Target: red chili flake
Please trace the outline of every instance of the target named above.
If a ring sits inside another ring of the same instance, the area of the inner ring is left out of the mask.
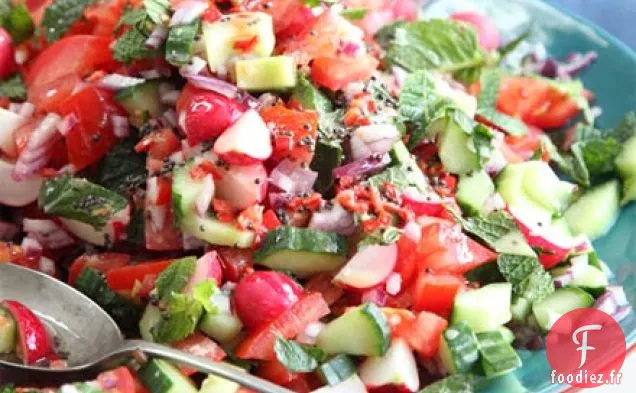
[[[255,47],[258,42],[258,36],[255,35],[250,38],[242,40],[238,40],[234,41],[233,46],[234,49],[241,52],[245,53],[249,52]]]
[[[214,210],[217,214],[217,218],[222,222],[234,222],[235,211],[226,201],[218,199],[213,199],[212,206]]]
[[[194,167],[190,171],[190,177],[194,180],[199,180],[210,174],[211,174],[216,181],[222,178],[222,176],[219,170],[215,164],[209,160],[205,160],[200,163]]]

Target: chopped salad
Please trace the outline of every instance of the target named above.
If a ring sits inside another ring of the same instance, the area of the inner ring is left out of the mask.
[[[508,56],[533,33],[529,30],[508,43],[501,40],[496,26],[484,14],[458,11],[447,19],[418,19],[418,6],[414,0],[214,0],[0,0],[0,239],[0,260],[45,272],[69,283],[103,307],[129,337],[140,337],[218,361],[226,361],[298,393],[421,392],[472,392],[482,381],[512,372],[523,364],[515,348],[542,349],[546,333],[560,316],[576,308],[595,307],[620,320],[632,309],[590,242],[608,232],[623,205],[636,198],[636,112],[609,130],[595,127],[594,95],[575,76],[596,59],[595,53],[577,53],[560,60],[532,51],[515,63]],[[249,391],[229,381],[155,358],[102,373],[96,380],[63,386],[61,392],[239,393]],[[0,298],[0,354],[28,364],[61,368],[67,365],[52,333],[18,300]],[[52,391],[6,386],[1,393]]]

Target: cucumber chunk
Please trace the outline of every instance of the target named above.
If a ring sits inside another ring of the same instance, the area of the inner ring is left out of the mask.
[[[441,133],[439,139],[439,157],[446,170],[455,174],[467,174],[479,169],[480,165],[479,158],[477,154],[468,149],[470,136],[458,125],[449,118],[445,129]]]
[[[493,247],[497,252],[525,256],[536,257],[534,250],[530,247],[522,233],[518,230],[512,230],[512,231],[504,235],[493,243]]]
[[[517,353],[499,330],[494,331],[477,333],[477,339],[479,343],[479,351],[482,359],[481,363],[485,376],[489,378],[503,375],[517,368],[521,367],[522,363]]]
[[[139,126],[143,124],[144,120],[144,116],[155,117],[161,115],[163,108],[160,101],[159,86],[159,81],[149,81],[144,83],[122,90],[115,95],[115,100],[124,108],[131,118],[133,125]]]
[[[201,217],[196,214],[192,213],[183,218],[182,229],[186,232],[202,240],[212,244],[238,247],[239,248],[248,248],[252,246],[255,238],[255,233],[250,231],[243,231],[238,229],[233,225],[229,223],[225,223],[211,217]]]
[[[149,389],[150,393],[198,393],[197,389],[190,379],[182,375],[176,367],[164,360],[160,359],[153,359],[139,370],[139,377],[144,385]]]
[[[175,221],[175,225],[180,225],[184,217],[188,215],[194,214],[194,207],[196,200],[204,185],[204,180],[194,180],[190,175],[190,170],[193,165],[176,166],[173,171],[172,195],[172,199]]]
[[[346,239],[336,233],[288,226],[283,226],[267,233],[259,250],[254,253],[255,262],[273,269],[287,270],[300,275],[308,275],[320,272],[330,271],[340,268],[346,262],[347,248]]]
[[[17,343],[17,326],[15,321],[11,315],[7,312],[0,308],[0,354],[5,353],[11,353],[15,351]]]
[[[495,283],[486,285],[481,288],[461,293],[455,299],[450,322],[453,324],[465,321],[476,333],[495,330],[500,326],[508,322],[512,318],[510,309],[512,288],[511,283]]]
[[[388,349],[391,337],[389,326],[381,310],[374,304],[367,303],[361,306],[351,309],[341,316],[327,324],[320,334],[317,339],[317,345],[327,353],[336,354],[340,353],[363,356],[382,356]]]
[[[393,146],[390,151],[390,155],[392,159],[392,164],[394,164],[406,168],[407,175],[409,182],[415,185],[420,192],[427,193],[431,191],[431,187],[427,179],[422,172],[413,156],[410,153],[403,141],[398,140]]]
[[[467,175],[460,175],[456,196],[457,201],[466,212],[471,215],[487,214],[485,206],[487,201],[495,191],[495,187],[493,182],[489,175],[484,170]]]
[[[526,168],[522,162],[518,164],[508,164],[505,168],[496,178],[496,186],[497,190],[507,204],[525,212],[527,216],[536,218],[537,221],[550,222],[553,212],[536,202],[525,193],[523,185]]]
[[[320,365],[317,371],[320,379],[326,384],[330,386],[334,386],[346,380],[356,373],[356,366],[353,362],[350,357],[344,354],[339,354],[331,359]]]
[[[621,203],[624,204],[632,200],[636,199],[636,136],[633,136],[625,142],[620,153],[615,160],[616,167],[623,181],[623,195]]]
[[[144,340],[154,342],[154,337],[152,333],[153,328],[160,322],[162,318],[160,309],[152,304],[148,304],[139,322],[139,328],[141,336]]]
[[[556,320],[566,313],[575,309],[589,307],[593,305],[594,299],[590,294],[583,290],[578,288],[559,288],[552,294],[539,302],[535,302],[532,307],[533,314],[539,327],[545,331],[550,330]]]
[[[569,267],[560,267],[552,269],[550,272],[553,277],[557,277],[566,274],[571,275],[571,280],[565,284],[566,287],[575,287],[583,289],[595,296],[601,295],[605,290],[609,283],[606,274],[600,269],[591,265],[584,265],[575,268]],[[570,274],[567,270],[571,270]]]
[[[548,163],[541,161],[529,161],[522,164],[526,168],[524,173],[523,184],[523,190],[532,200],[547,209],[557,214],[562,212],[568,204],[576,187],[574,184],[560,180]]]
[[[439,356],[442,363],[446,370],[451,374],[468,372],[472,369],[479,359],[479,349],[477,339],[472,329],[467,323],[462,321],[448,327],[442,334]]]
[[[618,181],[612,180],[588,191],[579,199],[566,210],[564,216],[568,224],[574,235],[585,234],[592,240],[605,234],[611,227],[618,217],[620,208],[619,204],[620,194],[620,189]]]
[[[199,393],[236,393],[240,389],[240,385],[236,383],[220,377],[213,375],[209,375],[203,382],[200,389]]]
[[[205,334],[222,343],[226,343],[231,341],[239,335],[243,326],[239,318],[234,314],[222,312],[217,314],[207,313],[204,315],[199,323],[198,328]]]
[[[247,59],[237,61],[235,65],[237,87],[250,91],[283,90],[291,88],[295,86],[297,81],[297,70],[296,63],[293,57],[289,56],[275,56],[263,58]]]

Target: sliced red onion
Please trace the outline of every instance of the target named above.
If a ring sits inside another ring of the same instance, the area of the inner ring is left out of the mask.
[[[71,113],[63,118],[58,124],[57,129],[60,134],[64,136],[67,136],[68,132],[78,123],[78,119],[74,113]]]
[[[234,85],[221,79],[211,76],[206,76],[187,73],[182,73],[182,76],[195,86],[199,88],[216,92],[229,98],[234,98],[238,96],[239,92],[238,88]]]
[[[148,38],[145,43],[145,46],[150,49],[158,49],[165,40],[168,34],[168,28],[162,25],[156,25]]]
[[[25,219],[23,221],[23,230],[31,237],[38,241],[45,249],[58,249],[75,243],[75,241],[68,233],[68,232],[55,222],[51,220],[41,219]]]
[[[388,299],[388,295],[382,286],[378,286],[364,291],[361,298],[361,303],[373,303],[379,307],[383,307],[386,303]]]
[[[151,70],[143,70],[138,72],[143,78],[147,80],[151,80],[161,78],[162,74],[159,70],[153,69],[149,69]]]
[[[21,246],[27,257],[35,259],[39,259],[42,255],[43,251],[43,246],[35,239],[31,237],[27,236],[22,240]]]
[[[208,4],[207,2],[191,0],[187,0],[182,2],[175,6],[175,10],[170,21],[169,25],[170,27],[184,25],[190,23],[202,15],[208,8]]]
[[[610,315],[614,315],[621,307],[629,306],[629,304],[624,291],[622,287],[614,285],[607,287],[605,293],[595,300],[594,308],[604,312]]]
[[[195,205],[196,211],[199,216],[204,216],[208,210],[213,199],[215,190],[213,178],[211,174],[205,176],[202,182],[202,185],[200,190],[195,201]]]
[[[583,53],[571,53],[567,58],[565,62],[561,62],[553,58],[542,58],[542,56],[535,54],[531,54],[529,58],[531,60],[525,64],[524,67],[527,71],[541,74],[541,75],[549,78],[570,79],[596,61],[598,54],[593,51]]]
[[[130,133],[129,130],[129,122],[127,117],[116,115],[111,116],[111,120],[113,127],[113,132],[117,138],[124,138],[128,137]]]
[[[401,274],[393,272],[388,278],[385,284],[385,288],[387,293],[390,295],[397,295],[401,290],[402,283],[402,279]]]
[[[57,114],[50,113],[45,117],[35,129],[31,135],[25,149],[19,156],[13,171],[12,176],[16,181],[21,181],[43,169],[47,164],[51,155],[51,149],[57,139],[61,136],[57,131],[57,126],[61,119]]]
[[[351,235],[355,232],[356,228],[353,215],[336,202],[331,208],[325,208],[312,214],[308,227],[319,230],[335,232],[342,235],[347,236]]]
[[[109,74],[104,77],[98,82],[98,86],[106,89],[115,91],[120,90],[138,85],[144,83],[145,81],[144,79],[118,74]]]
[[[270,175],[270,183],[279,188],[279,189],[288,193],[305,193],[311,191],[319,173],[302,167],[287,159],[280,162],[272,171]]]
[[[336,178],[341,178],[346,176],[359,177],[375,174],[381,171],[389,164],[391,160],[388,154],[384,154],[382,155],[374,155],[333,169],[332,175]]]
[[[260,100],[245,92],[240,92],[239,99],[239,101],[245,105],[249,108],[254,109],[258,111],[262,106],[262,102]]]
[[[360,127],[353,132],[350,142],[352,157],[354,161],[360,160],[375,154],[383,154],[389,151],[400,135],[396,127],[391,124],[374,124]]]
[[[206,60],[198,56],[193,56],[189,64],[187,64],[181,67],[180,72],[183,75],[191,74],[192,75],[198,75],[206,68],[207,64]]]
[[[1,221],[0,222],[0,241],[9,241],[13,240],[20,230],[20,228],[15,224],[9,222]]]

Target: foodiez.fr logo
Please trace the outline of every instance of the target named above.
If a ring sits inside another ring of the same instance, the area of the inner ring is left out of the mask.
[[[553,325],[547,337],[546,346],[547,357],[552,370],[550,378],[550,383],[566,383],[573,386],[583,388],[591,388],[607,384],[620,384],[622,376],[620,371],[626,356],[626,344],[623,332],[617,322],[608,314],[599,310],[588,308],[572,310],[559,318]]]

